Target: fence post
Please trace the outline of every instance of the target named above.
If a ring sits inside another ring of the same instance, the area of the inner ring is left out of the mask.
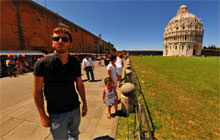
[[[122,111],[126,113],[127,115],[128,116],[130,112],[132,112],[134,110],[135,100],[135,86],[131,83],[125,83],[121,86],[120,90],[122,94],[121,94],[122,110]]]
[[[132,83],[132,70],[128,69],[126,69],[125,72],[126,76],[125,74],[125,82],[129,82]]]
[[[151,140],[153,140],[154,139],[151,131],[149,123],[147,119],[146,113],[144,109],[144,107],[145,106],[141,105],[144,118],[147,125],[147,129],[150,139]]]

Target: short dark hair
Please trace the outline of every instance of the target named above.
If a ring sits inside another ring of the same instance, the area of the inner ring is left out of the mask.
[[[114,61],[116,58],[116,56],[115,55],[111,55],[110,57],[110,61]]]
[[[104,80],[104,82],[105,84],[110,81],[111,81],[113,80],[109,77],[106,77]]]
[[[54,27],[52,34],[57,33],[64,33],[68,35],[69,37],[70,42],[72,42],[72,38],[71,33],[67,28],[63,27],[56,27],[55,29]]]

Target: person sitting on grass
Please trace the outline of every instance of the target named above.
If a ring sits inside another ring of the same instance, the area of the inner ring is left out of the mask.
[[[112,78],[108,77],[106,77],[104,81],[105,85],[104,89],[103,90],[103,103],[107,105],[108,114],[107,117],[109,119],[111,119],[111,108],[114,104],[115,114],[117,114],[118,107],[117,102],[118,104],[118,98],[116,89],[113,83]]]

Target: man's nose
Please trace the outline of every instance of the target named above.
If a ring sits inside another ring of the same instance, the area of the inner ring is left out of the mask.
[[[58,42],[63,42],[62,37],[61,39],[60,37]]]

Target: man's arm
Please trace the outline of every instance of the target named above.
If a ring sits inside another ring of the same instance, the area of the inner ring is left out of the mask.
[[[85,116],[87,112],[87,103],[86,98],[84,85],[82,80],[81,77],[77,77],[76,80],[77,80],[76,84],[77,82],[77,87],[78,93],[79,93],[83,103],[82,110],[82,116]]]
[[[112,71],[110,70],[108,70],[108,78],[109,76],[112,80],[113,84],[115,84],[113,79],[111,75]]]
[[[83,69],[85,72],[86,68],[85,70],[86,66],[85,59],[83,59],[82,64]]]
[[[34,84],[33,93],[34,101],[37,107],[38,111],[40,115],[41,122],[44,127],[48,127],[50,126],[49,122],[50,123],[49,117],[47,116],[45,112],[44,104],[43,89],[42,91],[43,87],[43,82],[44,78],[42,77],[40,77],[34,76]]]
[[[122,58],[122,67],[124,67],[124,62]]]
[[[93,70],[94,68],[94,64],[92,59],[90,58],[92,65]]]

